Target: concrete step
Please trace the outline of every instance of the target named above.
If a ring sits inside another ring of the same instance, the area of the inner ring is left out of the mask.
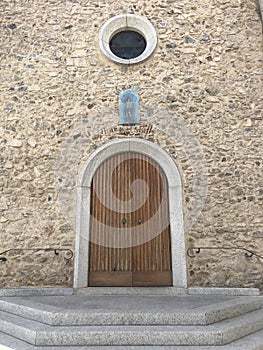
[[[190,325],[206,325],[218,322],[222,320],[244,314],[261,308],[261,300],[257,298],[239,297],[217,303],[210,304],[189,309],[185,308],[181,309],[174,309],[171,302],[168,310],[163,303],[159,309],[153,307],[146,309],[143,305],[138,305],[139,309],[132,310],[123,308],[114,309],[114,305],[103,308],[104,304],[98,304],[100,299],[98,297],[95,304],[88,305],[88,309],[84,309],[85,298],[78,298],[78,302],[83,305],[83,310],[59,308],[56,306],[47,304],[43,301],[50,300],[43,298],[42,304],[30,298],[9,298],[0,300],[0,310],[50,325],[72,326],[120,325],[173,325],[177,326]],[[61,305],[61,298],[53,298],[53,304],[57,299],[57,305]],[[70,300],[64,297],[65,303],[70,303]],[[119,299],[119,308],[121,305],[121,300]],[[125,298],[121,299],[125,304]],[[142,303],[146,301],[144,298]],[[137,300],[141,301],[141,298]]]
[[[5,312],[0,312],[0,327],[1,331],[31,344],[41,346],[110,346],[141,346],[145,345],[152,346],[165,346],[169,345],[174,346],[184,345],[190,346],[197,345],[201,346],[224,345],[259,330],[263,329],[263,311],[261,309],[207,326],[125,326],[52,326]]]
[[[6,334],[0,332],[0,349],[3,350],[89,350],[154,350],[209,350],[263,350],[263,330],[261,330],[236,341],[230,343],[226,345],[220,346],[154,346],[73,346],[63,346],[49,347],[43,346],[34,346]]]
[[[263,320],[262,297],[243,297],[212,295],[201,296],[143,295],[137,296],[125,295],[114,296],[106,295],[82,296],[65,296],[8,297],[0,298],[0,344],[15,349],[23,350],[40,349],[93,349],[157,349],[230,349],[263,350]]]

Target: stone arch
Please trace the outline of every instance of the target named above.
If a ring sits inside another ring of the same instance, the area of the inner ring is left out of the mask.
[[[79,177],[77,192],[76,238],[75,247],[74,288],[84,288],[88,286],[89,241],[89,237],[90,217],[88,213],[90,212],[90,201],[91,187],[93,176],[100,164],[109,157],[115,154],[127,151],[136,152],[144,154],[153,159],[160,165],[166,175],[168,184],[169,215],[170,221],[171,243],[172,267],[173,287],[178,288],[187,288],[186,265],[186,260],[184,234],[182,195],[182,187],[180,175],[176,165],[170,156],[161,148],[152,142],[137,138],[124,138],[113,140],[105,144],[92,153],[86,161],[83,167]]]

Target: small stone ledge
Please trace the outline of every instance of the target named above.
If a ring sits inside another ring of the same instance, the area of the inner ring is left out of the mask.
[[[15,297],[34,296],[64,296],[73,295],[73,289],[71,288],[3,288],[5,289],[0,289],[0,297]]]
[[[191,295],[215,295],[236,296],[259,296],[261,291],[257,288],[228,288],[208,287],[204,288],[202,287],[190,287],[192,288],[188,288],[188,294]]]

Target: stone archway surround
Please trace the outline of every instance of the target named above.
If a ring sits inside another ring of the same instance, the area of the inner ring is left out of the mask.
[[[125,138],[121,139],[116,139],[109,142],[100,147],[89,156],[83,167],[79,177],[77,192],[76,238],[75,245],[74,288],[86,288],[88,284],[89,242],[90,212],[90,199],[92,179],[96,171],[100,164],[109,157],[115,154],[127,151],[132,151],[144,154],[155,160],[161,167],[166,175],[168,184],[169,215],[170,221],[171,243],[172,267],[173,287],[178,288],[186,288],[187,286],[185,245],[184,236],[183,209],[182,200],[182,186],[179,172],[173,160],[164,150],[154,143],[138,138]]]

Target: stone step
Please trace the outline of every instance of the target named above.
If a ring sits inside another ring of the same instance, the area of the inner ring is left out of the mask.
[[[0,332],[0,349],[3,350],[173,350],[229,350],[263,350],[263,330],[259,331],[223,346],[176,346],[176,348],[173,346],[73,346],[58,346],[54,347],[38,346],[34,346],[6,334]]]
[[[259,310],[219,322],[213,325],[203,326],[102,326],[52,326],[1,311],[0,313],[1,327],[1,331],[31,344],[41,346],[110,346],[139,346],[145,345],[152,346],[165,346],[169,345],[176,346],[182,345],[187,346],[200,345],[198,346],[224,345],[247,335],[255,332],[263,328],[263,310]]]
[[[66,309],[44,303],[45,297],[42,303],[33,300],[32,298],[9,298],[0,300],[0,310],[50,325],[63,326],[85,326],[108,325],[172,325],[176,326],[193,325],[206,325],[218,322],[222,320],[244,314],[261,308],[261,299],[248,297],[230,298],[230,300],[226,300],[219,303],[215,303],[188,309],[185,307],[182,309],[174,308],[172,303],[175,299],[171,299],[171,303],[169,309],[163,304],[156,308],[152,307],[147,309],[143,306],[145,299],[136,299],[143,304],[132,310],[124,308],[121,303],[125,303],[125,298],[119,299],[119,309],[112,303],[108,307],[104,309],[104,304],[100,302],[100,298],[96,298],[94,303],[90,305],[85,310],[84,305],[86,298],[82,299],[78,298],[78,303],[83,305],[82,309],[76,308]],[[63,298],[65,303],[72,303],[72,299]],[[61,306],[60,298],[54,299]],[[109,299],[109,303],[113,300]]]

